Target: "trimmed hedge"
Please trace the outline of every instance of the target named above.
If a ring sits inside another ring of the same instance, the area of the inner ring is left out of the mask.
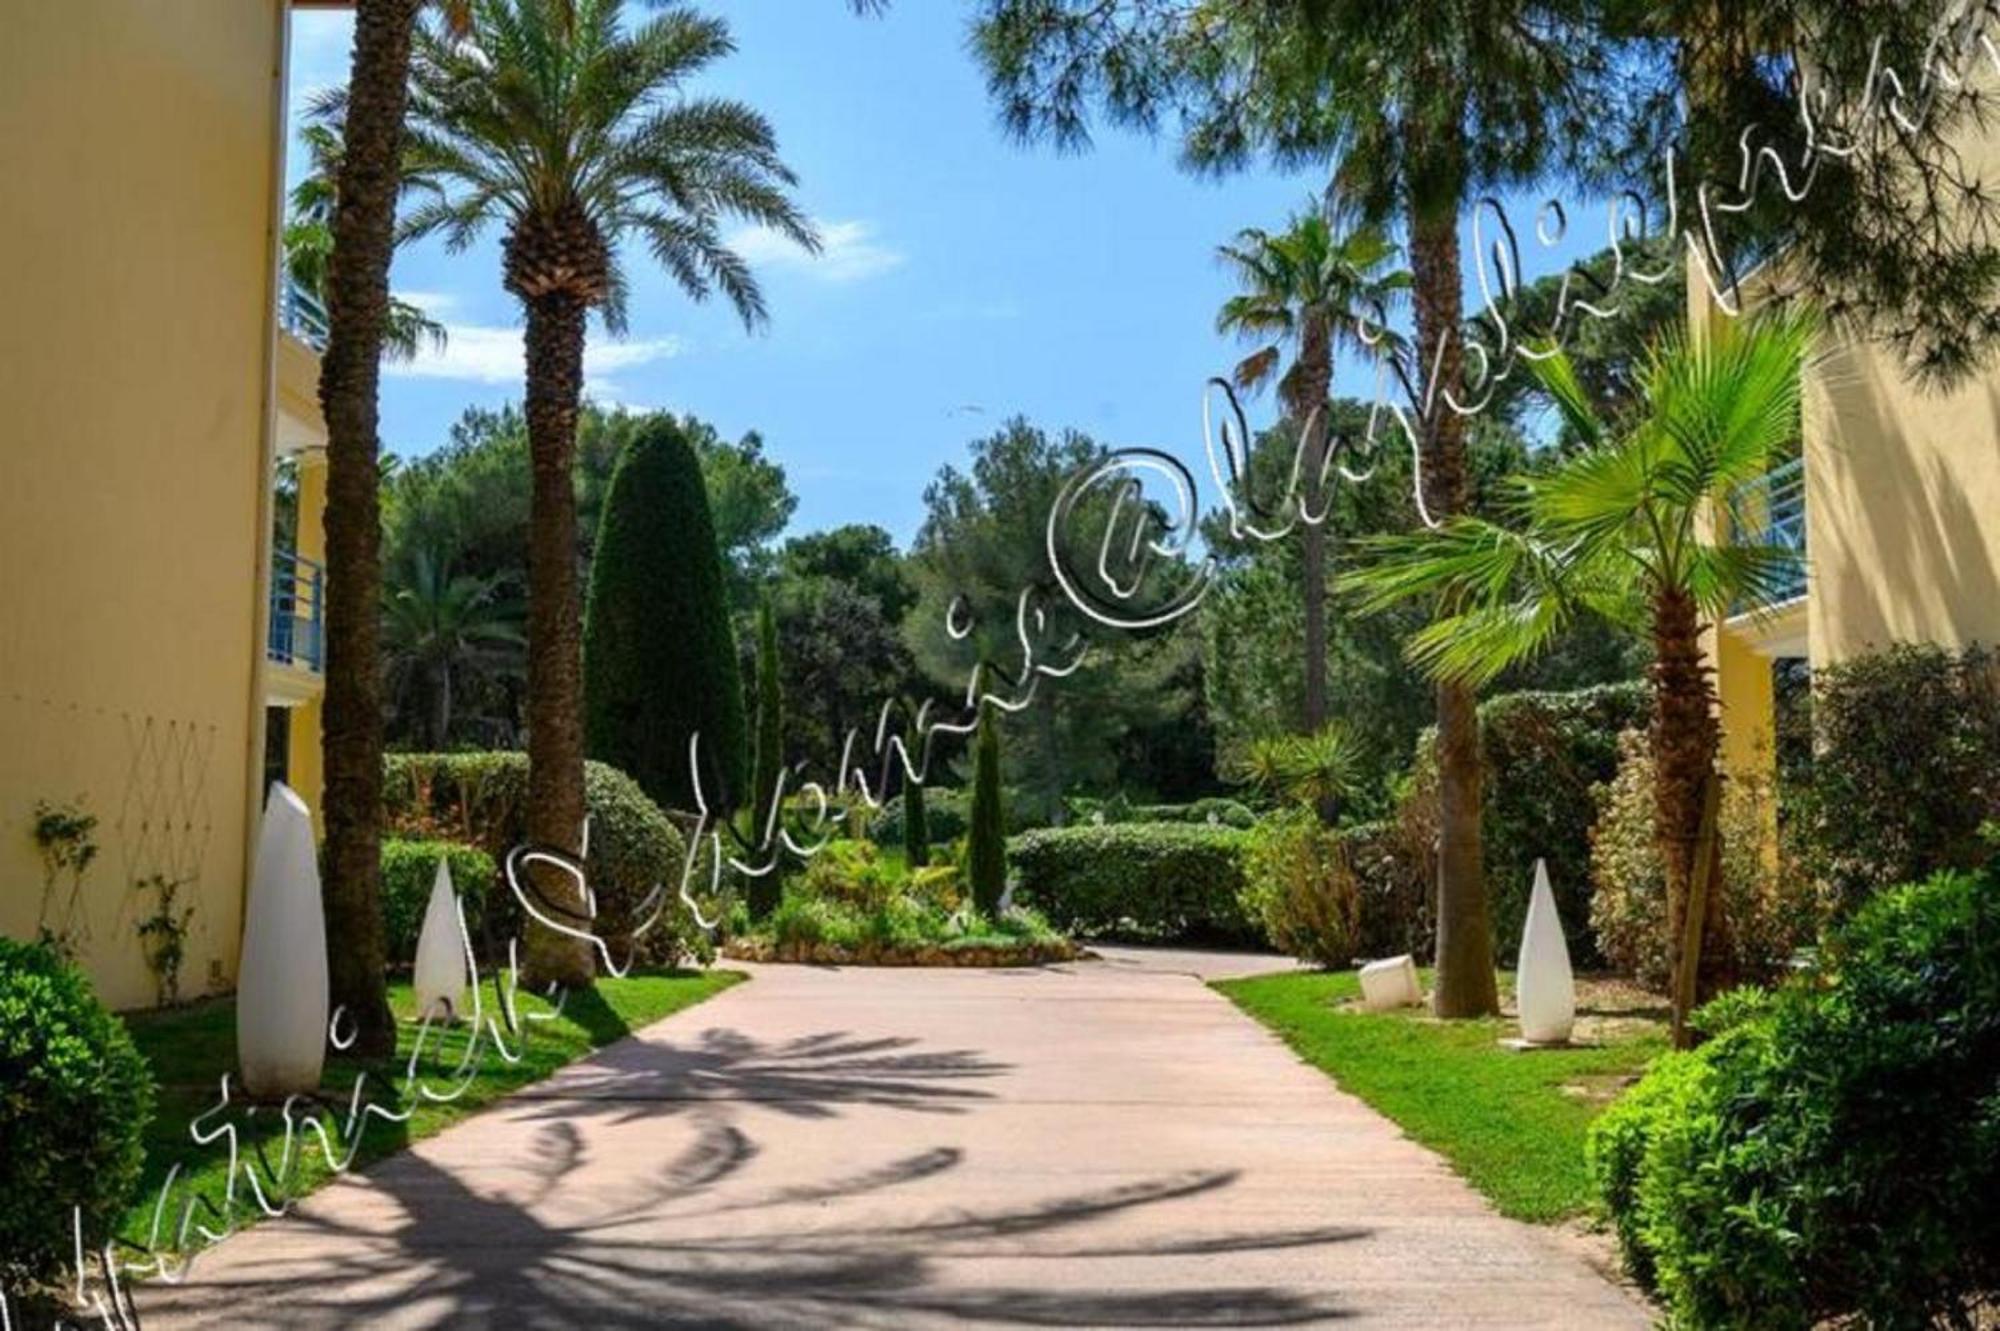
[[[643,961],[668,966],[703,951],[705,943],[673,893],[682,868],[685,841],[675,827],[630,777],[600,762],[585,763],[585,802],[591,819],[587,872],[599,905],[599,936],[615,940],[631,928],[631,915],[658,882],[667,881],[670,900],[659,922],[644,936]],[[525,838],[528,761],[522,752],[395,754],[385,760],[384,800],[391,834],[402,838],[450,840],[475,845],[501,865],[508,850]],[[484,931],[500,948],[521,929],[521,908],[503,884],[490,898]]]
[[[1185,803],[1129,804],[1121,797],[1106,799],[1076,797],[1066,801],[1072,818],[1080,822],[1093,821],[1100,813],[1105,823],[1185,823],[1206,824],[1212,820],[1222,825],[1246,829],[1255,825],[1258,819],[1255,811],[1238,800],[1224,797],[1206,797]]]
[[[1976,868],[1988,853],[1978,833],[1983,821],[2000,818],[2000,661],[1981,648],[1957,656],[1935,647],[1904,645],[1816,670],[1813,677],[1810,782],[1797,795],[1805,865],[1822,886],[1825,911],[1835,919],[1851,912],[1882,885],[1920,880],[1942,870]]]
[[[626,445],[611,476],[592,562],[584,627],[585,732],[588,755],[625,770],[660,807],[690,811],[696,807],[688,760],[690,736],[700,733],[703,786],[710,809],[729,812],[746,801],[746,712],[724,576],[700,462],[681,427],[669,416],[653,416]]]
[[[2000,1029],[2000,869],[1978,876],[1954,874],[1882,894],[1833,932],[1816,969],[1769,994],[1741,989],[1702,1010],[1697,1020],[1716,1037],[1692,1053],[1669,1055],[1592,1127],[1590,1167],[1634,1274],[1657,1290],[1677,1325],[1798,1329],[1835,1323],[1901,1328],[1975,1324],[1970,1310],[2000,1282]]]
[[[412,964],[440,858],[449,858],[453,883],[462,903],[467,932],[476,943],[479,938],[484,912],[498,875],[494,857],[477,847],[449,841],[389,837],[382,842],[382,914],[388,961]]]
[[[1573,963],[1584,970],[1604,964],[1590,927],[1591,891],[1591,832],[1597,817],[1594,788],[1613,779],[1619,763],[1618,735],[1648,725],[1652,695],[1644,682],[1628,682],[1568,692],[1525,692],[1495,696],[1480,705],[1483,783],[1482,823],[1484,868],[1497,962],[1510,966],[1518,952],[1537,858],[1545,858]],[[1399,818],[1435,823],[1434,811],[1408,809],[1410,801],[1436,801],[1434,731],[1427,730],[1419,741],[1417,762],[1403,797]]]
[[[1036,830],[1015,837],[1009,844],[1010,858],[1018,875],[1017,899],[1038,909],[1058,930],[1088,936],[1194,941],[1256,941],[1261,932],[1245,915],[1239,898],[1245,885],[1244,860],[1249,834],[1241,829],[1201,824],[1106,824]]]
[[[0,937],[0,1144],[0,1282],[13,1287],[51,1278],[73,1258],[73,1214],[80,1212],[86,1252],[105,1242],[139,1186],[144,1160],[143,1135],[154,1110],[152,1076],[124,1024],[100,1005],[83,973],[43,946]]]

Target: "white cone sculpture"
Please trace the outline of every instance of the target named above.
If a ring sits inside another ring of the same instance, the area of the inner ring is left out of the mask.
[[[245,921],[237,1000],[238,1055],[245,1090],[260,1099],[318,1091],[329,1023],[329,978],[321,888],[310,813],[298,795],[283,784],[273,784],[267,799],[254,863]]]
[[[458,1015],[469,978],[458,908],[447,858],[441,857],[418,939],[415,956],[414,987],[419,1021],[427,1015],[436,1020],[448,1020]]]
[[[1575,1021],[1576,999],[1573,974],[1567,946],[1544,862],[1538,859],[1517,967],[1517,995],[1522,1040],[1538,1044],[1562,1044],[1570,1040]]]

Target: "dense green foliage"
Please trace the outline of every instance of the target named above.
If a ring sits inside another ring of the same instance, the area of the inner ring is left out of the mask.
[[[1184,803],[1155,804],[1127,802],[1121,795],[1106,799],[1073,796],[1067,803],[1072,821],[1101,821],[1107,823],[1215,823],[1236,828],[1249,828],[1256,823],[1256,813],[1238,800],[1225,797],[1206,797]]]
[[[387,837],[382,844],[382,906],[386,953],[391,963],[412,964],[440,859],[448,859],[469,937],[477,944],[486,907],[499,879],[494,858],[481,848],[451,841]]]
[[[942,787],[928,783],[922,798],[924,809],[924,824],[930,846],[954,843],[965,837],[969,829],[970,800],[968,791],[960,788]],[[874,833],[886,843],[907,843],[907,795],[900,794],[884,802],[874,821]]]
[[[1576,1089],[1615,1083],[1643,1068],[1664,1044],[1656,1029],[1619,1032],[1598,1046],[1542,1051],[1528,1058],[1498,1046],[1513,1024],[1500,1018],[1436,1023],[1419,1011],[1377,1014],[1352,1009],[1359,985],[1353,973],[1292,972],[1221,982],[1214,986],[1280,1035],[1300,1056],[1398,1124],[1411,1137],[1443,1155],[1506,1216],[1541,1222],[1563,1220],[1587,1210],[1593,1187],[1584,1159],[1584,1138],[1600,1106]]]
[[[1845,915],[1883,885],[1919,880],[1938,870],[1975,867],[1986,852],[1978,831],[1985,820],[2000,819],[2000,663],[1985,649],[1954,655],[1936,647],[1904,645],[1822,667],[1813,674],[1811,702],[1813,740],[1808,780],[1786,794],[1799,815],[1805,869],[1820,881],[1830,915]]]
[[[656,964],[672,964],[701,950],[704,944],[674,893],[682,868],[684,840],[673,824],[629,776],[594,760],[585,765],[585,791],[590,820],[590,844],[586,867],[599,912],[596,933],[614,941],[627,935],[636,922],[631,915],[660,882],[667,883],[668,901],[658,922],[643,936],[642,957]],[[526,754],[506,752],[438,755],[390,755],[385,766],[384,797],[390,832],[404,838],[442,838],[478,846],[498,864],[525,836],[528,775]],[[505,941],[519,931],[522,913],[503,883],[489,900],[481,939],[504,956]]]
[[[629,773],[652,799],[666,809],[694,810],[697,802],[689,745],[698,734],[701,786],[708,808],[730,811],[746,801],[744,708],[725,582],[699,461],[679,425],[662,416],[646,423],[628,443],[613,475],[591,574],[584,643],[586,741],[589,755]]]
[[[1282,954],[1325,967],[1345,966],[1354,960],[1360,935],[1360,892],[1338,830],[1326,825],[1311,808],[1291,807],[1268,815],[1251,833],[1246,847],[1242,904],[1246,917],[1260,924],[1268,941]]]
[[[1948,876],[1883,893],[1832,934],[1816,970],[1767,995],[1741,990],[1705,1010],[1700,1023],[1716,1035],[1702,1048],[1666,1059],[1594,1130],[1589,1160],[1634,1272],[1651,1282],[1679,1323],[1694,1327],[1806,1328],[1850,1318],[1878,1328],[1926,1328],[1942,1317],[1967,1326],[1972,1302],[2000,1285],[2000,1087],[2000,871]]]
[[[0,1252],[0,1280],[10,1285],[50,1278],[74,1256],[73,1214],[80,1215],[85,1252],[107,1240],[139,1183],[144,1159],[143,1137],[154,1106],[151,1078],[124,1025],[98,1002],[84,974],[44,946],[0,937],[0,1110]]]
[[[974,908],[986,915],[996,915],[1007,885],[1007,854],[1004,797],[1001,782],[1001,762],[997,720],[992,706],[984,706],[981,713],[974,744],[974,768],[966,856],[966,875]]]
[[[1249,834],[1236,828],[1198,824],[1087,824],[1026,832],[1009,842],[1010,857],[1019,876],[1018,899],[1042,912],[1060,929],[1087,936],[1192,941],[1247,941],[1258,937],[1257,927],[1245,917],[1240,899],[1244,884],[1244,854]]]
[[[760,603],[758,614],[755,727],[751,771],[751,839],[759,845],[770,831],[772,811],[778,800],[782,777],[785,716],[775,618],[768,597]]]
[[[1656,805],[1652,762],[1643,733],[1629,730],[1620,740],[1621,757],[1616,777],[1598,790],[1599,818],[1591,834],[1591,897],[1589,926],[1598,953],[1609,966],[1662,993],[1669,983],[1665,877],[1654,835]],[[1775,813],[1770,782],[1734,774],[1725,785],[1718,817],[1722,844],[1721,877],[1710,889],[1722,893],[1724,914],[1729,924],[1723,961],[1726,972],[1743,982],[1765,982],[1779,975],[1796,950],[1813,942],[1819,920],[1809,884],[1789,858],[1771,854]]]

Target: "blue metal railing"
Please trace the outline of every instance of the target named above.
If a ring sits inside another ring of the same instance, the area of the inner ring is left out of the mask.
[[[1773,546],[1787,553],[1786,569],[1768,600],[1768,605],[1781,605],[1805,595],[1807,580],[1807,538],[1804,465],[1802,456],[1775,468],[1758,481],[1739,488],[1728,504],[1731,528],[1741,543]]]
[[[317,350],[324,350],[328,334],[328,319],[324,306],[318,297],[287,276],[282,282],[279,300],[279,320],[282,327]]]
[[[324,667],[324,567],[287,550],[277,550],[273,557],[267,654],[273,662],[300,667],[318,673]]]

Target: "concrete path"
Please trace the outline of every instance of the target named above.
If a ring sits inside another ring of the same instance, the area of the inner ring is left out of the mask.
[[[1644,1328],[1646,1314],[1544,1232],[1498,1218],[1436,1159],[1306,1065],[1195,977],[1286,963],[1111,948],[1103,961],[1012,972],[756,968],[754,980],[657,1025],[489,1112],[314,1196],[293,1215],[238,1235],[201,1258],[186,1286],[145,1288],[140,1301],[148,1328],[492,1325],[510,1327],[1212,1326],[1342,1324],[1356,1326]]]

